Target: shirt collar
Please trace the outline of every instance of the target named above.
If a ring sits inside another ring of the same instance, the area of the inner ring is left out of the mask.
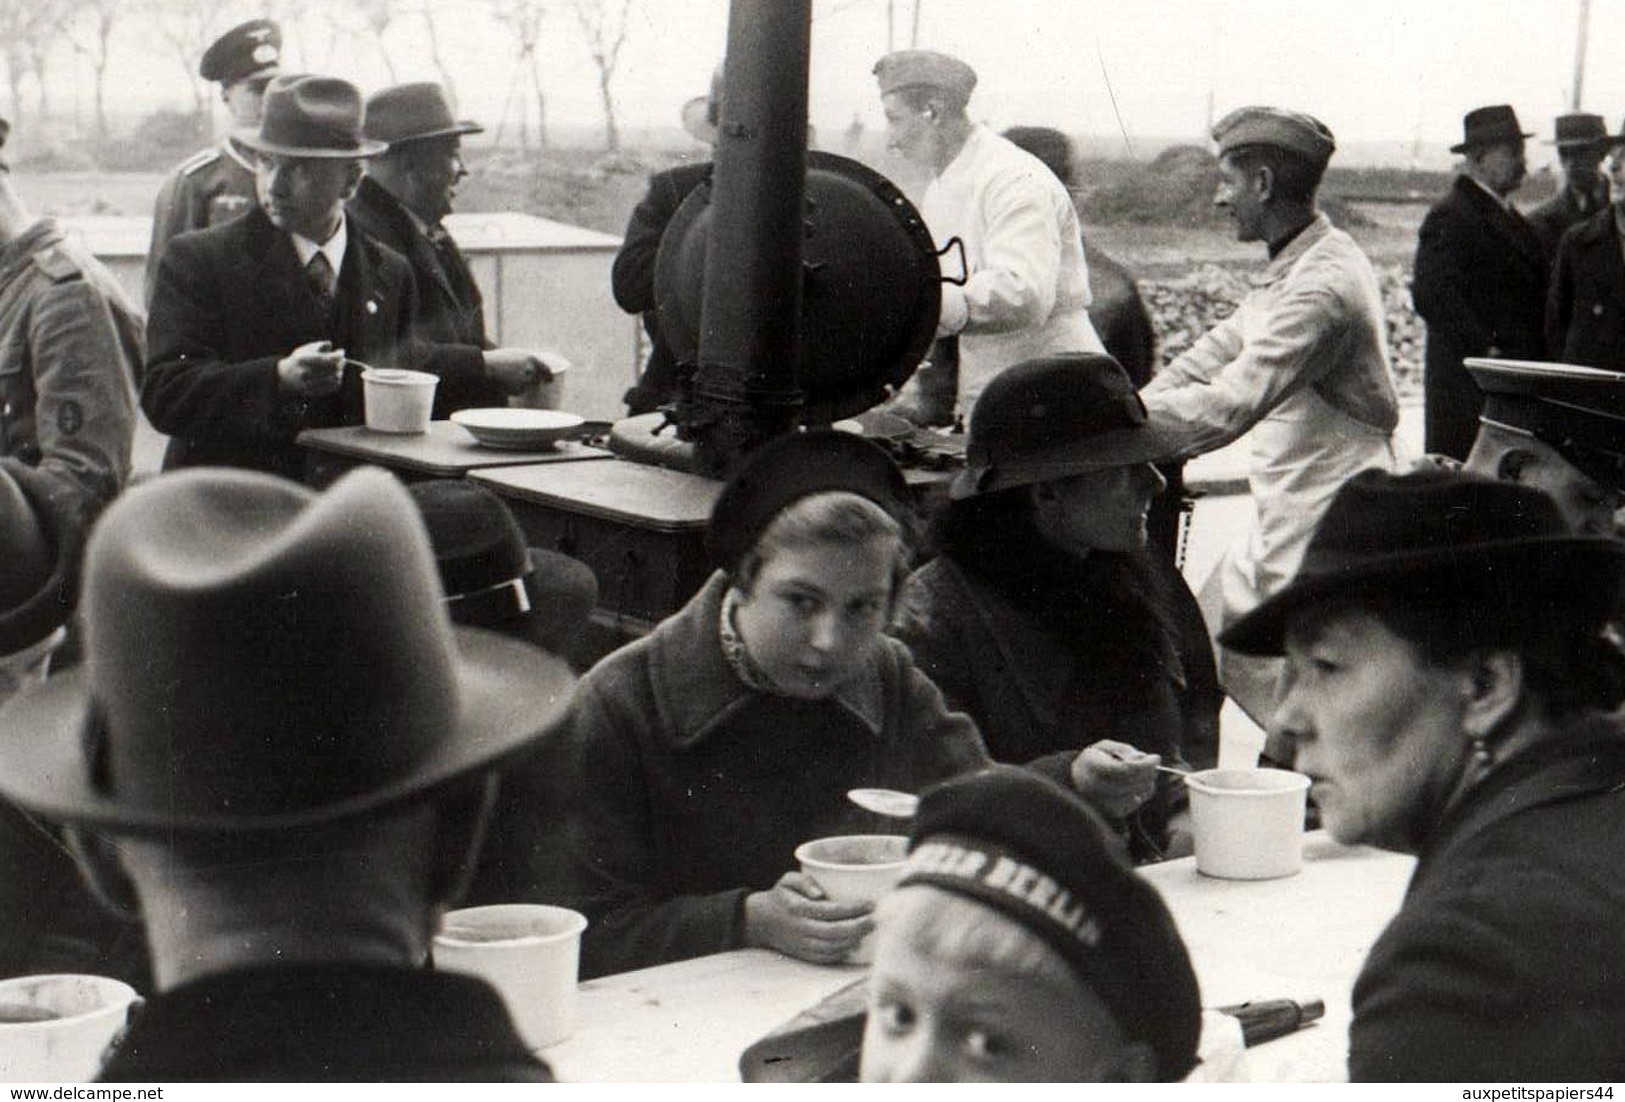
[[[1250,277],[1250,282],[1255,286],[1264,286],[1280,280],[1303,255],[1331,231],[1331,223],[1323,212],[1317,212],[1313,220],[1295,235],[1269,263],[1263,270]]]
[[[319,251],[326,256],[336,279],[342,268],[342,264],[347,248],[347,218],[341,213],[338,228],[326,242],[319,244],[296,233],[290,233],[293,245],[302,267],[307,267],[315,254]]]
[[[1465,174],[1466,178],[1493,200],[1499,207],[1510,212],[1515,210],[1511,203],[1509,198],[1500,195],[1487,185],[1470,174]]]

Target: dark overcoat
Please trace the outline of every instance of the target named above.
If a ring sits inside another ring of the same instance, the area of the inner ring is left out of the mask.
[[[1625,261],[1612,207],[1604,209],[1567,232],[1560,244],[1547,299],[1547,339],[1554,358],[1565,363],[1617,370],[1625,363]]]
[[[1625,721],[1595,716],[1570,727],[1560,740],[1508,761],[1445,815],[1426,841],[1401,910],[1372,949],[1354,988],[1349,1071],[1353,1081],[1502,1082],[1605,1082],[1625,1080],[1625,941],[1618,930],[1625,911]]]
[[[1464,460],[1474,441],[1483,395],[1463,366],[1463,358],[1488,355],[1492,348],[1502,358],[1530,360],[1545,359],[1544,314],[1548,268],[1540,240],[1521,216],[1505,209],[1472,179],[1461,175],[1447,195],[1429,211],[1420,229],[1412,289],[1413,302],[1427,325],[1424,386],[1426,451]]]

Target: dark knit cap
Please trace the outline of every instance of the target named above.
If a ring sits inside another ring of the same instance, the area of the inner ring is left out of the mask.
[[[965,896],[1001,912],[1037,934],[1070,964],[1081,981],[1104,1002],[1129,1040],[1147,1043],[1155,1054],[1159,1081],[1182,1080],[1195,1064],[1200,1028],[1200,994],[1190,960],[1171,915],[1155,889],[1111,851],[1108,828],[1078,796],[1027,769],[998,764],[946,782],[925,792],[914,820],[909,863],[898,886],[927,885]]]
[[[802,498],[826,492],[848,492],[869,499],[903,523],[907,513],[908,489],[900,470],[884,450],[858,435],[830,430],[790,433],[775,439],[753,452],[724,488],[712,510],[706,534],[706,546],[714,567],[731,573],[779,513]]]

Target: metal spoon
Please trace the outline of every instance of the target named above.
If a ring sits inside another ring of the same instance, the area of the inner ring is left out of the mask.
[[[911,818],[918,808],[919,798],[911,794],[894,790],[879,788],[856,788],[848,791],[847,796],[855,804],[867,810],[886,816],[898,818]]]

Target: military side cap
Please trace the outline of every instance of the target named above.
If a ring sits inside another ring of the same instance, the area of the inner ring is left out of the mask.
[[[213,42],[205,52],[200,63],[199,73],[206,80],[230,85],[263,71],[277,69],[281,59],[282,33],[278,24],[268,19],[253,19],[230,29]]]
[[[923,793],[913,825],[909,859],[898,886],[925,885],[972,899],[1025,927],[1056,951],[1080,979],[1109,1009],[1125,1035],[1152,1048],[1160,1082],[1179,1081],[1194,1067],[1200,1028],[1200,994],[1189,956],[1171,915],[1155,888],[1113,852],[1109,829],[1076,794],[1027,769],[1001,764],[949,780]]]
[[[1608,143],[1609,137],[1603,117],[1597,114],[1574,113],[1559,116],[1555,121],[1553,144],[1559,149],[1603,145]]]
[[[977,82],[977,75],[969,65],[955,57],[929,50],[903,50],[884,55],[873,68],[882,95],[908,86],[926,86],[946,89],[968,100]]]
[[[1252,145],[1268,145],[1287,150],[1315,163],[1325,163],[1335,150],[1335,140],[1330,130],[1319,120],[1309,115],[1268,106],[1246,106],[1231,111],[1213,127],[1212,134],[1221,156],[1233,150]]]
[[[1488,425],[1526,434],[1552,447],[1568,462],[1592,478],[1613,488],[1625,490],[1625,372],[1556,363],[1469,358],[1464,363],[1486,397],[1479,420]]]

